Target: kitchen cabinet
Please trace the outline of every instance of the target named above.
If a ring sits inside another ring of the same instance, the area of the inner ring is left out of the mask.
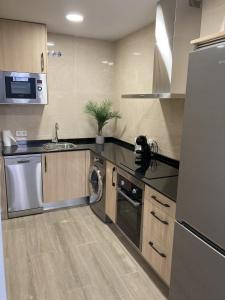
[[[176,204],[161,194],[146,186],[145,189],[144,207],[143,226],[142,253],[146,260],[151,266],[168,285],[170,284],[171,267],[174,229],[175,219],[174,221]],[[155,200],[155,196],[156,198],[158,201]]]
[[[90,161],[89,156],[90,155],[89,151],[75,151],[71,152],[67,152],[47,153],[42,156],[43,182],[43,196],[44,202],[55,202],[69,200],[87,196],[88,194],[87,185],[88,171],[87,165]]]
[[[176,203],[171,200],[162,194],[155,190],[147,186],[145,188],[145,199],[149,200],[152,204],[157,206],[160,210],[164,212],[173,218],[175,218],[176,208]]]
[[[117,170],[115,166],[111,163],[107,161],[106,164],[106,196],[105,211],[108,217],[115,223],[116,223],[117,201],[116,196],[116,192],[117,174]]]
[[[47,73],[47,30],[46,25],[19,21],[9,20],[0,19],[0,41],[1,39],[0,48],[0,70],[6,71],[28,72],[33,73]]]

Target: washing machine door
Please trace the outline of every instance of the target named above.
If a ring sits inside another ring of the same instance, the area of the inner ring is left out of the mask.
[[[96,203],[101,200],[103,192],[103,182],[100,170],[99,169],[97,166],[92,166],[89,172],[89,180],[90,198],[90,204]]]

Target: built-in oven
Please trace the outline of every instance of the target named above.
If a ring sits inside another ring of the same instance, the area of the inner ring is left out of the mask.
[[[40,73],[30,73],[8,72],[2,71],[0,74],[0,104],[47,104],[47,81],[46,74]]]
[[[141,250],[141,231],[142,225],[143,203],[143,198],[144,184],[132,176],[121,170],[118,172],[117,183],[117,217],[116,224],[120,229],[135,246]]]

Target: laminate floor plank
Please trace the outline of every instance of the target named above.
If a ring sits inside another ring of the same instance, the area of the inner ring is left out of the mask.
[[[97,243],[91,243],[93,244],[88,244],[80,246],[78,248],[80,252],[80,257],[85,257],[85,266],[86,270],[92,274],[92,284],[99,289],[101,295],[101,299],[120,300],[125,299],[130,300],[132,299],[124,283],[120,279],[116,271],[112,266],[110,262],[105,254]]]
[[[84,225],[83,221],[79,219],[81,217],[78,217],[75,219],[56,223],[52,226],[54,226],[55,233],[63,248],[64,247],[69,246],[71,243],[77,245],[85,244],[95,240],[94,239],[93,236],[86,226]]]
[[[4,239],[4,249],[8,300],[133,300],[162,300],[166,299],[154,283],[107,225],[103,224],[93,213],[89,207],[78,207],[80,208],[65,209],[47,213],[4,221],[3,227]]]
[[[125,283],[131,294],[135,300],[142,300],[146,299],[151,300],[166,300],[165,296],[161,293],[156,285],[151,281],[141,272],[135,272],[121,277]]]

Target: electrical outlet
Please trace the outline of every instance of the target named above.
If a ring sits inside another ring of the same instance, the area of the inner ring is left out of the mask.
[[[150,138],[146,139],[148,140],[148,144],[151,146],[154,142],[154,140]]]
[[[16,137],[27,137],[27,131],[25,130],[23,131],[16,131]]]

